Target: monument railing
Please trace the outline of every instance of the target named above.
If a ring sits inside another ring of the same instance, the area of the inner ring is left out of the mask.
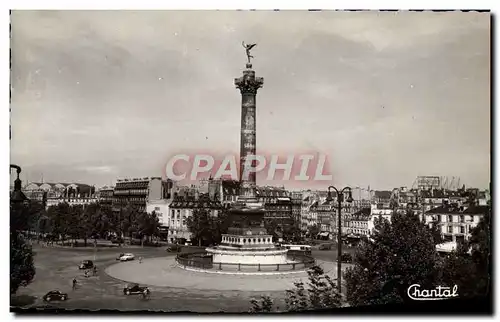
[[[290,271],[305,270],[315,265],[315,260],[313,257],[305,255],[298,255],[288,256],[294,263],[274,264],[244,264],[215,262],[211,261],[211,256],[205,252],[201,252],[197,253],[190,253],[180,254],[175,257],[178,264],[184,267],[197,268],[199,269],[234,272],[273,272],[278,271],[283,272]]]

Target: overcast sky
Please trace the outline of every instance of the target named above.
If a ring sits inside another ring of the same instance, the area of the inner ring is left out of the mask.
[[[47,182],[79,182],[100,185],[113,183],[119,177],[164,176],[164,167],[170,156],[187,150],[218,153],[239,152],[240,94],[234,86],[234,78],[241,76],[246,60],[241,41],[259,44],[252,50],[254,70],[265,82],[257,97],[257,153],[317,151],[328,155],[335,185],[360,185],[380,189],[411,185],[417,175],[455,176],[468,186],[487,187],[490,175],[490,15],[478,13],[429,13],[328,12],[134,11],[13,11],[12,16],[12,125],[11,160],[23,167],[23,180]]]

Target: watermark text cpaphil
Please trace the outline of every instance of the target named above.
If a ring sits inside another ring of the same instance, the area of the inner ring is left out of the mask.
[[[178,154],[171,157],[168,161],[165,167],[165,173],[167,177],[175,181],[188,180],[197,180],[203,177],[209,176],[215,179],[221,179],[240,180],[238,179],[248,180],[252,174],[269,181],[277,180],[290,181],[332,181],[333,177],[328,171],[328,157],[324,154],[312,154],[265,155],[249,155],[241,159],[234,155],[215,156],[208,154]],[[241,164],[243,164],[243,172],[241,169]]]

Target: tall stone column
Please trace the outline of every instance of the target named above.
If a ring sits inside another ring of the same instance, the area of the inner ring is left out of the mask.
[[[263,86],[264,81],[262,77],[255,77],[255,72],[252,68],[252,64],[246,64],[246,70],[243,71],[243,76],[239,78],[235,79],[235,85],[240,91],[242,98],[241,130],[240,153],[240,179],[241,183],[240,190],[240,199],[245,200],[250,200],[255,199],[256,175],[254,172],[250,172],[248,178],[244,178],[244,174],[248,171],[249,166],[256,167],[256,162],[254,159],[251,164],[247,164],[247,158],[256,155],[256,98],[257,90]]]

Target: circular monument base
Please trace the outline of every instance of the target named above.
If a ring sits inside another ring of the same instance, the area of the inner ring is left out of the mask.
[[[236,248],[220,246],[219,247],[206,248],[207,253],[211,255],[214,263],[241,264],[248,264],[255,265],[259,264],[264,265],[272,265],[293,263],[294,261],[287,258],[287,249],[268,249]]]

